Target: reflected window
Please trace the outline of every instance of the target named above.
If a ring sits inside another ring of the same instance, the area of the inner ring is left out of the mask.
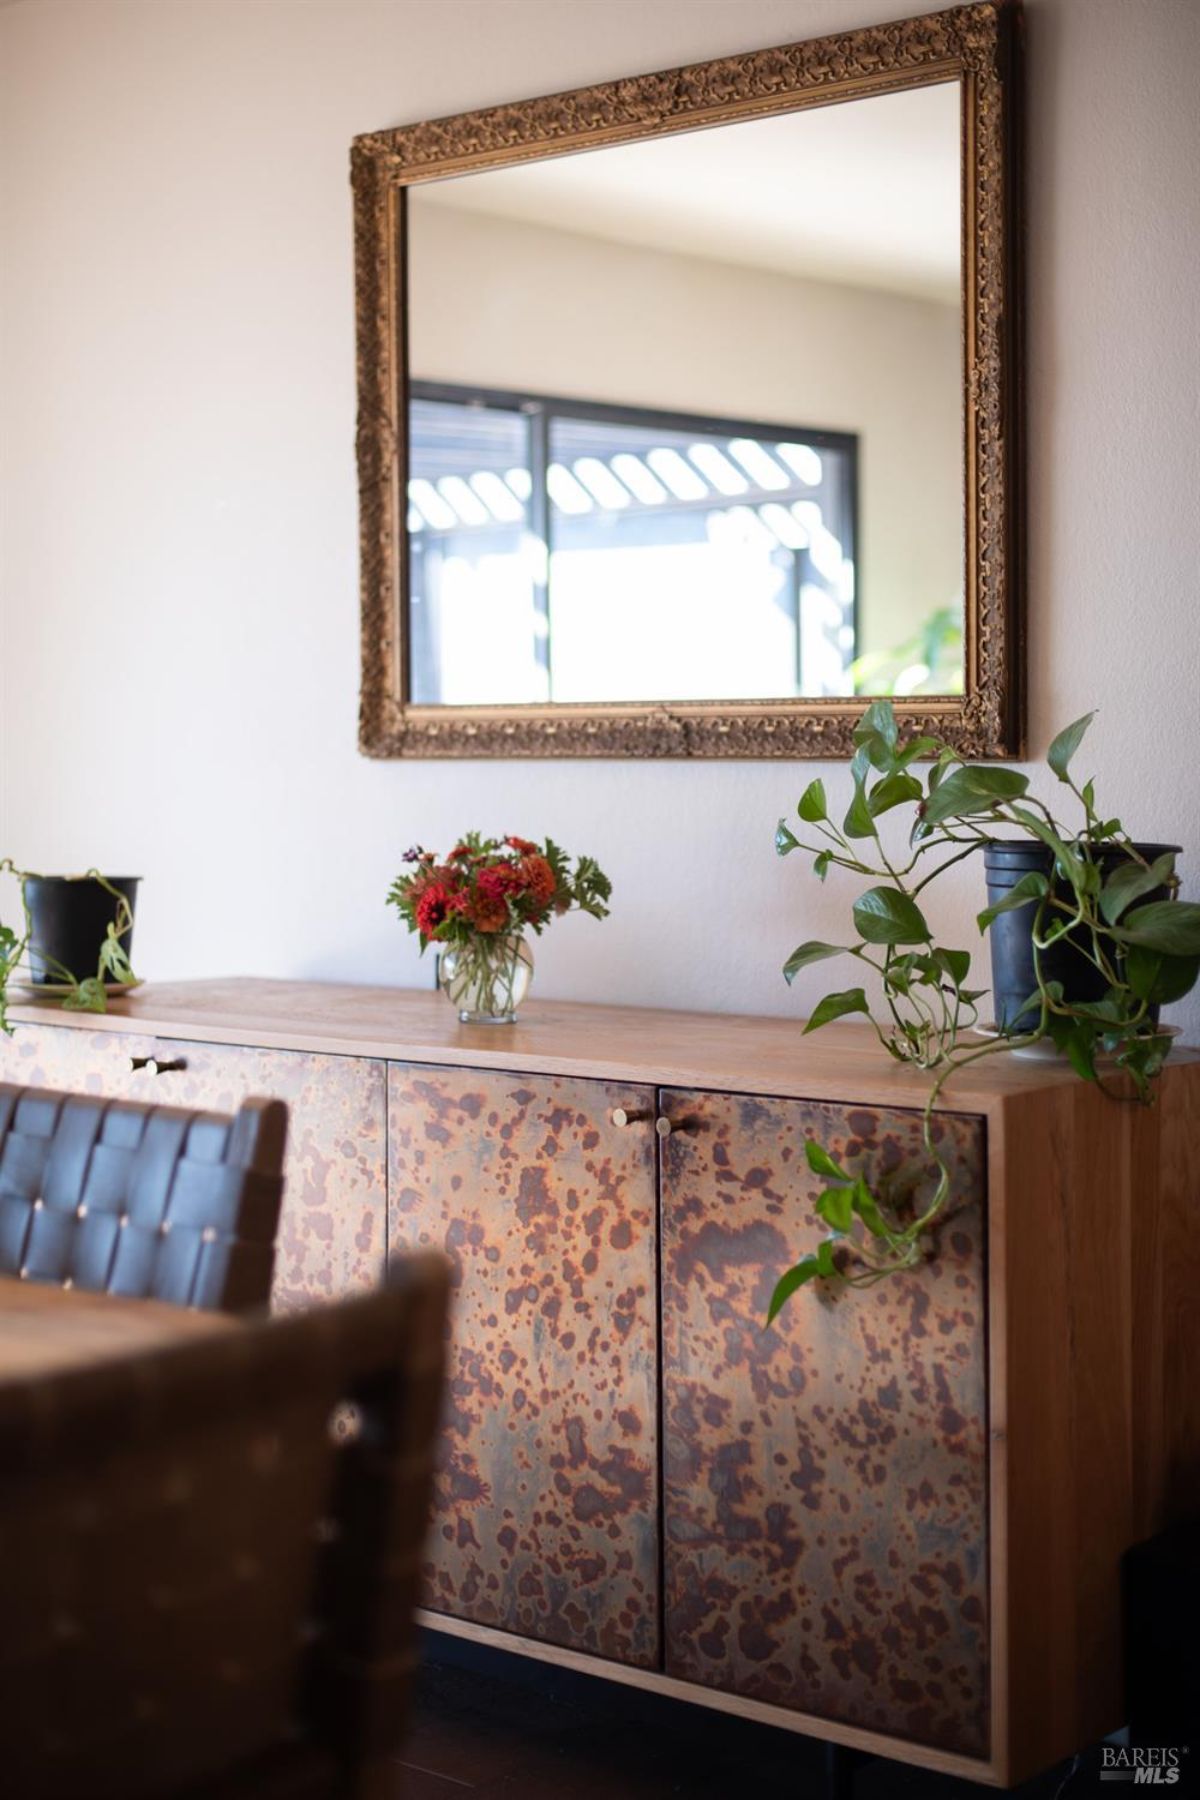
[[[855,652],[857,440],[852,434],[773,426],[415,382],[411,385],[409,487],[411,700],[419,704],[481,704],[708,699],[770,699],[851,693]]]

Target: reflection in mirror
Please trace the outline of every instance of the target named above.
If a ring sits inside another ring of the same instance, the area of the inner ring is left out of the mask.
[[[963,490],[960,91],[957,81],[415,185],[406,192],[409,362],[409,699],[458,706],[963,692]]]
[[[857,447],[852,437],[708,421],[652,411],[413,384],[410,409],[411,679],[414,702],[459,704],[776,697],[840,691],[854,635],[854,486]]]

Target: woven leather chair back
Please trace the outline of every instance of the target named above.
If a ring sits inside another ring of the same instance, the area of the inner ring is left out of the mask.
[[[284,1319],[239,1325],[163,1350],[0,1385],[0,1786],[5,1800],[164,1800],[164,1796],[370,1796],[391,1790],[413,1659],[413,1618],[442,1373],[448,1282],[444,1259],[427,1254],[400,1260],[386,1290]],[[331,1429],[332,1414],[355,1408],[353,1432]]]
[[[282,1192],[287,1109],[280,1101],[248,1100],[234,1117],[0,1084],[0,1273],[134,1297],[150,1297],[208,1309],[241,1310],[267,1305]]]

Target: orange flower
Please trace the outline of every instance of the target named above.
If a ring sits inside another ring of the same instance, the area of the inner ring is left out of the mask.
[[[505,899],[479,894],[476,899],[471,914],[473,924],[480,933],[493,934],[503,931],[509,925],[509,910]]]
[[[557,885],[555,875],[548,861],[538,853],[523,856],[517,868],[530,898],[538,908],[547,906],[553,898]]]

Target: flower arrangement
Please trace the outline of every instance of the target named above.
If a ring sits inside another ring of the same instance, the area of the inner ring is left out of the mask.
[[[422,953],[431,942],[444,946],[439,981],[465,1020],[510,1022],[529,984],[533,963],[522,934],[527,927],[539,935],[556,916],[578,909],[600,920],[607,916],[612,884],[594,859],[583,855],[574,861],[548,837],[542,844],[521,837],[485,838],[474,832],[465,834],[444,859],[418,845],[404,853],[407,870],[395,879],[387,898],[421,942]]]

